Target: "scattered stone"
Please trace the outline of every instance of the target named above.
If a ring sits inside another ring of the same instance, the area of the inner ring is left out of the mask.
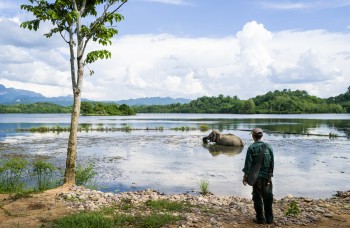
[[[327,213],[323,215],[325,216],[323,217],[332,218],[333,216],[333,214]]]
[[[125,192],[116,194],[112,193],[104,193],[99,191],[91,190],[78,186],[72,186],[69,192],[57,194],[57,198],[65,202],[68,208],[74,211],[95,211],[105,206],[112,205],[116,203],[118,204],[126,200],[131,202],[136,205],[140,205],[149,200],[165,199],[173,201],[185,202],[193,206],[190,211],[182,212],[174,212],[173,215],[178,216],[180,215],[185,217],[185,221],[179,221],[176,227],[234,227],[244,224],[255,217],[255,212],[252,200],[247,198],[218,196],[210,194],[203,196],[186,194],[166,195],[150,189],[132,192]],[[338,194],[338,196],[323,200],[319,199],[303,198],[294,197],[290,194],[280,200],[274,199],[274,206],[275,224],[270,227],[297,226],[308,226],[317,225],[317,222],[323,217],[328,218],[332,218],[335,214],[350,213],[349,204],[343,196],[349,192]],[[286,216],[286,210],[290,205],[291,200],[296,201],[300,209],[300,213],[295,216]],[[148,213],[146,211],[141,213]]]
[[[308,203],[312,202],[313,200],[310,198],[305,198],[304,201]]]

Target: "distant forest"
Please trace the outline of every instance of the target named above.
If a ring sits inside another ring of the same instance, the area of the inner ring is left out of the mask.
[[[58,113],[71,113],[73,107],[66,107],[55,104],[44,102],[46,103],[38,102],[40,103],[28,104],[2,105],[0,105],[0,113]],[[127,105],[123,104],[119,105],[111,103],[89,102],[81,102],[81,115],[116,115],[114,116],[123,115],[135,115],[134,110]]]
[[[241,100],[236,96],[231,97],[222,95],[215,97],[204,96],[185,104],[180,103],[165,105],[137,105],[129,107],[127,104],[119,105],[112,103],[90,102],[81,102],[81,115],[135,115],[135,113],[213,113],[252,114],[291,114],[314,113],[350,113],[350,86],[348,91],[335,97],[331,97],[325,99],[309,95],[306,91],[300,90],[293,91],[288,90],[269,92],[264,95],[260,95],[247,100]],[[50,103],[36,103],[32,104],[0,105],[0,113],[71,113],[71,107],[65,107]]]
[[[338,96],[324,99],[309,95],[306,91],[297,90],[295,91],[288,90],[269,92],[267,94],[258,96],[247,100],[241,100],[236,96],[231,97],[229,96],[220,95],[217,97],[210,97],[204,96],[185,104],[153,105],[144,105],[132,106],[136,113],[217,113],[248,114],[290,114],[313,113],[350,113],[350,86],[347,92]]]

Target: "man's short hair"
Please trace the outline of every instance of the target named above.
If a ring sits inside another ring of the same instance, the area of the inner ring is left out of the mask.
[[[263,134],[263,130],[260,128],[254,128],[251,132],[252,135],[258,139],[262,138]]]

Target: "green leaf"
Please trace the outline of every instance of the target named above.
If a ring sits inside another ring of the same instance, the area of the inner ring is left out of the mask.
[[[89,53],[88,53],[86,58],[84,62],[85,65],[88,64],[92,63],[98,60],[98,59],[102,59],[107,58],[105,59],[111,58],[111,52],[107,50],[98,50],[96,51],[92,51]]]

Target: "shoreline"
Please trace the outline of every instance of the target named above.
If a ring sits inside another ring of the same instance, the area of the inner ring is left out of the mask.
[[[68,188],[61,187],[36,194],[28,198],[23,198],[16,200],[10,200],[12,195],[6,194],[0,194],[1,203],[0,212],[0,226],[5,228],[9,224],[22,224],[26,227],[37,227],[41,225],[63,216],[83,211],[87,212],[92,211],[97,211],[102,208],[113,205],[119,205],[126,201],[133,205],[133,209],[127,212],[130,215],[149,213],[142,206],[148,201],[166,200],[176,202],[183,202],[188,203],[191,207],[190,211],[186,211],[181,214],[185,219],[167,227],[250,227],[256,225],[251,221],[255,216],[252,200],[247,198],[232,196],[204,195],[176,194],[166,195],[150,189],[132,192],[125,192],[116,194],[112,193],[104,193],[99,191],[87,189],[81,186],[72,186]],[[268,227],[281,227],[285,226],[294,227],[311,226],[328,227],[335,223],[339,227],[350,227],[350,191],[338,191],[338,194],[325,199],[313,199],[301,197],[286,196],[281,199],[274,200],[273,206],[275,218],[275,223]],[[286,216],[285,214],[293,201],[296,202],[300,210],[300,214],[296,216]],[[119,213],[126,213],[122,209]],[[179,215],[179,212],[174,212],[175,215]],[[20,210],[21,204],[24,211]]]

